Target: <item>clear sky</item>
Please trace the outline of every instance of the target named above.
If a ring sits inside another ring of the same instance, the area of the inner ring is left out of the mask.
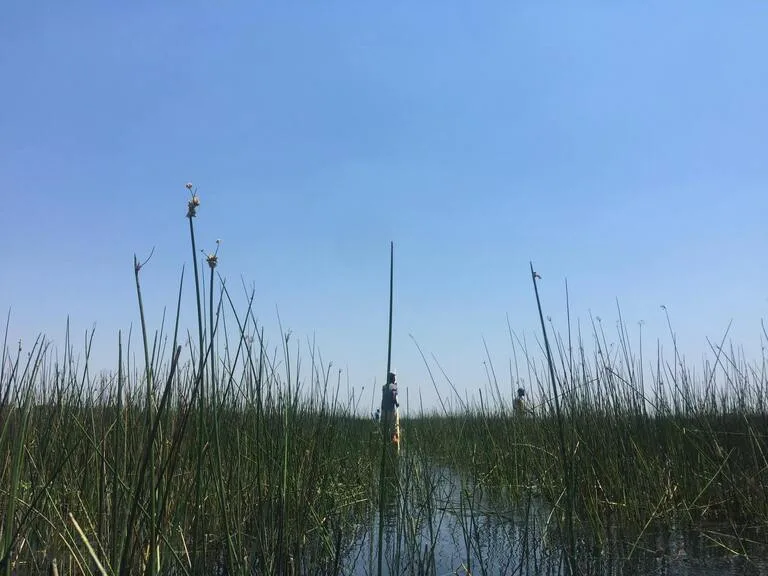
[[[437,359],[462,392],[485,385],[484,337],[498,373],[507,374],[511,352],[506,322],[531,341],[539,331],[528,263],[539,271],[545,312],[561,327],[565,316],[564,278],[568,279],[573,317],[599,316],[611,335],[615,330],[617,297],[633,335],[641,322],[650,349],[658,336],[668,347],[664,303],[686,354],[696,364],[733,320],[730,334],[752,359],[760,356],[760,322],[768,309],[767,239],[768,141],[768,4],[760,2],[402,2],[70,2],[6,0],[0,16],[0,236],[6,260],[0,279],[0,305],[11,312],[11,341],[44,332],[60,346],[67,314],[77,341],[95,324],[94,364],[115,366],[117,331],[138,322],[132,259],[156,251],[142,278],[150,328],[158,328],[163,306],[173,309],[181,266],[190,262],[185,182],[196,184],[202,201],[197,222],[199,247],[211,249],[221,237],[220,269],[244,304],[240,279],[256,288],[255,311],[276,343],[278,307],[283,325],[303,339],[314,334],[325,359],[348,371],[351,384],[368,394],[385,373],[389,241],[396,242],[394,364],[412,405],[420,388],[428,407],[436,398],[411,335]],[[193,328],[193,284],[187,275],[183,323]]]

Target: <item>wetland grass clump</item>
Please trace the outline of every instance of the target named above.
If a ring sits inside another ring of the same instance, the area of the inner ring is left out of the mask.
[[[477,402],[458,412],[424,413],[408,422],[409,438],[418,438],[435,461],[459,471],[494,498],[500,507],[525,504],[532,495],[551,512],[551,521],[565,540],[568,498],[573,512],[576,546],[597,551],[608,549],[618,536],[628,543],[630,559],[644,538],[655,531],[671,528],[711,533],[713,542],[726,548],[722,535],[736,538],[747,528],[762,528],[761,542],[767,542],[768,514],[768,415],[765,410],[768,375],[761,366],[750,366],[721,346],[713,347],[715,359],[706,365],[700,379],[675,353],[675,364],[666,362],[659,347],[653,370],[642,371],[642,359],[631,354],[625,330],[620,328],[618,346],[609,347],[598,322],[594,332],[595,352],[589,357],[580,337],[576,356],[571,362],[560,338],[554,373],[560,393],[560,411],[553,401],[548,360],[526,355],[530,383],[535,387],[537,401],[524,416],[516,415],[500,394],[498,384],[491,379]],[[574,489],[570,497],[561,461],[563,444],[567,449],[565,456]],[[503,398],[494,405],[486,399]]]
[[[203,418],[196,418],[196,361],[179,366],[177,353],[165,364],[157,359],[153,370],[159,389],[152,429],[148,428],[145,372],[121,366],[118,377],[89,375],[86,364],[77,370],[72,354],[56,363],[42,338],[28,353],[3,357],[2,402],[0,406],[0,509],[2,513],[0,562],[5,574],[40,573],[55,558],[61,574],[206,573],[225,566],[229,573],[325,573],[347,550],[339,544],[352,540],[371,498],[373,424],[352,415],[348,407],[335,400],[334,386],[315,365],[307,394],[302,393],[296,368],[287,379],[263,352],[256,352],[246,343],[237,363],[224,364],[216,371],[222,387],[216,397],[208,397]],[[194,527],[200,526],[204,539],[194,540]],[[195,479],[201,479],[199,509]],[[151,543],[155,536],[154,565]],[[198,437],[205,439],[201,452]]]
[[[160,329],[150,336],[144,310],[140,274],[152,267],[134,257],[143,367],[130,363],[132,342],[118,335],[115,373],[95,375],[88,365],[93,332],[86,338],[85,359],[79,365],[68,336],[60,359],[42,336],[28,349],[10,350],[7,344],[8,323],[0,364],[0,567],[3,574],[40,573],[55,565],[60,574],[206,574],[221,570],[229,574],[332,574],[360,526],[372,496],[373,456],[377,437],[369,420],[354,416],[352,406],[339,399],[338,383],[330,382],[330,366],[324,368],[313,345],[307,368],[300,363],[301,348],[284,335],[279,346],[271,350],[253,312],[253,293],[245,310],[238,311],[224,281],[215,274],[219,248],[199,262],[193,222],[201,201],[189,183],[188,221],[193,256],[198,339],[188,337],[184,361],[179,336],[183,272],[169,352],[164,317]],[[197,266],[208,264],[207,302]]]

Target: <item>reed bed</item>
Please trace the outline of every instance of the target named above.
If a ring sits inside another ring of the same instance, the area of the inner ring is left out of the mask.
[[[378,425],[358,413],[359,398],[342,395],[340,375],[333,374],[311,341],[301,345],[285,332],[271,345],[255,317],[253,292],[239,308],[218,270],[218,250],[200,257],[193,225],[201,202],[191,184],[187,213],[195,283],[195,302],[182,302],[182,273],[174,325],[151,331],[145,320],[141,279],[152,267],[134,259],[140,335],[117,335],[115,370],[96,374],[89,368],[91,333],[80,356],[67,337],[62,357],[56,356],[43,336],[26,348],[9,345],[7,324],[0,367],[0,569],[5,575],[48,572],[54,574],[437,574],[449,570],[466,574],[621,573],[635,569],[640,558],[659,555],[648,542],[665,530],[697,530],[724,553],[750,560],[749,544],[764,544],[768,522],[768,432],[766,363],[749,364],[721,342],[697,376],[676,350],[668,361],[658,348],[652,360],[634,352],[625,328],[620,326],[614,347],[594,321],[588,347],[581,333],[560,335],[547,329],[536,289],[543,339],[539,354],[529,352],[509,329],[516,368],[508,383],[498,382],[489,357],[489,379],[471,402],[448,381],[431,383],[441,392],[440,410],[424,411],[403,420],[402,451],[390,451]],[[188,333],[181,346],[179,320],[182,305],[196,310],[196,338]],[[513,390],[528,386],[525,411],[512,410]],[[447,537],[452,554],[444,558]]]
[[[287,338],[270,355],[254,320],[249,334],[242,335],[242,352],[221,356],[212,380],[221,386],[207,398],[199,418],[197,361],[178,367],[178,355],[166,359],[157,351],[153,371],[158,399],[151,430],[146,417],[146,370],[134,368],[93,376],[69,354],[56,362],[41,339],[27,352],[5,350],[2,375],[0,497],[4,570],[22,574],[42,571],[56,558],[60,574],[157,573],[327,574],[378,574],[378,532],[383,529],[383,570],[390,574],[437,574],[443,529],[450,523],[459,564],[480,573],[603,573],[606,558],[628,569],[657,552],[649,542],[667,529],[698,531],[725,554],[750,559],[752,544],[764,543],[768,518],[768,418],[764,412],[765,384],[761,373],[722,355],[704,382],[682,381],[691,371],[656,361],[664,370],[647,375],[647,388],[617,356],[596,352],[588,363],[584,355],[571,381],[559,370],[566,452],[574,484],[573,501],[569,503],[558,448],[561,441],[542,358],[529,357],[531,389],[524,414],[516,413],[493,379],[478,394],[482,401],[451,400],[459,409],[421,413],[404,420],[403,453],[381,465],[381,427],[359,415],[310,345],[303,347],[309,368],[303,369],[301,350]],[[510,527],[505,568],[483,566],[490,556],[487,523]],[[566,507],[573,509],[574,548],[568,548]],[[154,445],[154,473],[148,464],[149,443]],[[149,548],[153,532],[156,538],[154,561]]]
[[[117,366],[111,374],[93,374],[88,365],[93,334],[86,338],[84,356],[75,356],[68,332],[63,358],[56,357],[42,336],[28,348],[10,349],[7,324],[0,370],[0,565],[3,574],[51,572],[73,574],[192,574],[222,571],[231,574],[324,574],[337,572],[347,543],[351,541],[378,486],[371,482],[378,437],[372,423],[354,416],[352,403],[339,396],[339,387],[311,341],[304,348],[284,333],[276,346],[270,347],[253,313],[253,293],[239,311],[217,270],[218,252],[198,255],[194,223],[201,202],[190,183],[187,213],[194,272],[197,339],[188,334],[186,350],[178,343],[184,276],[182,272],[174,325],[150,332],[145,319],[141,281],[150,261],[134,258],[137,304],[141,333],[137,340],[143,364],[129,363],[136,341],[117,335]]]
[[[620,538],[627,542],[627,559],[640,552],[647,536],[669,528],[712,534],[712,543],[732,555],[746,554],[746,542],[768,545],[768,423],[765,362],[749,365],[731,348],[713,345],[714,359],[705,363],[699,379],[675,350],[674,361],[666,362],[659,345],[649,366],[633,354],[624,328],[620,326],[616,346],[611,346],[597,324],[592,337],[595,352],[588,356],[580,336],[575,352],[560,344],[554,372],[560,397],[560,410],[554,405],[547,355],[518,354],[531,387],[524,414],[513,411],[510,392],[525,384],[518,376],[503,384],[491,377],[470,402],[455,395],[442,403],[459,408],[422,412],[408,420],[407,433],[429,448],[432,459],[458,470],[495,499],[499,506],[523,503],[533,494],[547,505],[565,553],[575,557],[587,547],[591,554],[602,554]],[[572,484],[570,491],[563,469],[561,444]],[[568,510],[573,514],[573,527],[569,526]],[[576,563],[569,570],[580,572]]]
[[[239,375],[215,400],[207,399],[203,418],[196,418],[194,368],[156,370],[173,392],[166,392],[155,414],[154,430],[148,429],[143,384],[132,376],[93,378],[56,364],[47,366],[42,361],[45,343],[37,343],[26,366],[14,360],[3,379],[3,400],[0,406],[0,493],[2,564],[5,573],[40,573],[56,558],[60,573],[152,573],[150,535],[157,537],[154,573],[210,573],[217,566],[227,566],[229,573],[325,573],[344,554],[371,497],[375,432],[372,423],[350,415],[349,408],[334,401],[331,383],[316,379],[312,397],[296,392],[270,372]],[[149,443],[154,445],[154,472],[148,466]],[[200,508],[195,507],[199,480]]]

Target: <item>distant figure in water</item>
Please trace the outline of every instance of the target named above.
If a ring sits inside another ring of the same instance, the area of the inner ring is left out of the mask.
[[[398,386],[396,380],[396,372],[393,370],[389,375],[388,381],[389,393],[391,396],[391,403],[395,408],[399,408],[398,391]]]
[[[397,409],[399,408],[398,389],[396,378],[396,372],[393,370],[389,372],[387,382],[382,388],[382,411],[381,416],[389,428],[389,434],[391,439],[394,444],[399,446],[399,413]]]
[[[513,402],[514,412],[518,415],[523,415],[525,411],[525,401],[524,403],[525,390],[522,388],[518,388],[517,392],[517,396]]]
[[[373,415],[373,420],[376,422],[378,422],[380,418],[380,409],[377,409]]]
[[[382,388],[382,412],[392,412],[399,406],[397,385],[395,372],[394,370],[389,373],[387,383]]]

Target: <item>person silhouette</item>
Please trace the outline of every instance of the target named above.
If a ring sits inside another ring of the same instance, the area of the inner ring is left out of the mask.
[[[525,410],[525,400],[524,402],[525,391],[523,387],[517,389],[517,396],[513,402],[514,412],[519,415],[523,414]]]

